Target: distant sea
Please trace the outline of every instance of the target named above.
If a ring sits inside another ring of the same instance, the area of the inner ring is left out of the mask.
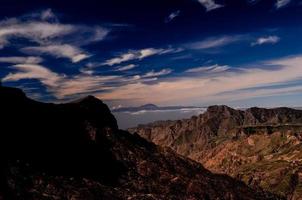
[[[113,112],[113,113],[117,120],[120,129],[125,129],[133,127],[135,127],[140,124],[145,124],[161,120],[175,120],[189,118],[195,115],[196,116],[201,114],[205,112],[207,108],[182,108],[184,109],[164,110],[142,110],[135,112]]]

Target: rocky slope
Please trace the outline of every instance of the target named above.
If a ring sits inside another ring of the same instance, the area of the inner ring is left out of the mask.
[[[286,197],[289,199],[302,199],[302,111],[288,108],[277,108],[273,109],[255,108],[251,108],[244,111],[240,110],[236,110],[226,106],[210,106],[206,113],[185,120],[157,122],[131,129],[130,132],[135,132],[150,141],[162,146],[170,147],[178,153],[202,163],[205,167],[213,172],[225,173],[243,181],[251,186],[255,188],[261,188]]]
[[[201,164],[176,154],[169,148],[159,147],[134,134],[119,130],[115,119],[106,105],[99,100],[91,96],[77,101],[65,104],[50,104],[40,103],[27,98],[21,90],[4,87],[0,87],[0,108],[1,112],[0,141],[1,154],[0,175],[0,199],[11,200],[17,199],[28,200],[53,200],[57,199],[84,200],[104,199],[108,200],[127,199],[164,199],[171,200],[198,199],[279,199],[278,197],[262,191],[249,188],[243,183],[227,176],[214,174],[204,168]]]

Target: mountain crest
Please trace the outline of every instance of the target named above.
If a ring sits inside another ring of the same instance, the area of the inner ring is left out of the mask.
[[[208,107],[206,112],[215,113],[220,113],[231,112],[236,111],[236,110],[228,106],[224,105],[213,105]]]
[[[190,158],[201,163],[214,172],[224,173],[240,179],[251,186],[257,188],[261,187],[264,189],[289,198],[290,199],[302,199],[302,180],[299,174],[302,170],[302,110],[297,110],[289,108],[275,108],[271,109],[254,107],[246,110],[238,110],[222,105],[215,105],[208,108],[206,112],[196,117],[189,119],[153,123],[148,125],[141,125],[136,128],[129,129],[129,131],[137,133],[143,137],[159,145],[170,147],[180,154]]]
[[[87,104],[98,104],[103,103],[101,100],[92,95],[88,95],[88,96],[82,98],[74,101],[72,103]]]

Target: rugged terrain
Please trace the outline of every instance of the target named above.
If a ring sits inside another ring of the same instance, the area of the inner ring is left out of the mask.
[[[288,108],[278,108],[272,109],[256,108],[252,108],[245,110],[236,110],[226,106],[210,106],[205,113],[188,119],[175,121],[161,121],[145,125],[141,125],[135,128],[129,129],[130,132],[135,132],[150,141],[162,146],[170,147],[180,154],[195,160],[201,163],[208,169],[216,173],[225,173],[243,181],[252,187],[259,188],[281,195],[290,199],[302,199],[302,111]]]
[[[1,112],[0,141],[1,152],[0,179],[0,199],[11,200],[17,199],[28,200],[53,200],[57,199],[84,200],[104,199],[108,200],[125,199],[165,199],[174,200],[192,199],[279,199],[278,197],[258,189],[251,189],[242,182],[225,175],[214,174],[204,168],[201,164],[176,154],[169,148],[159,147],[135,134],[131,134],[125,131],[119,130],[115,119],[106,105],[101,101],[91,96],[77,101],[65,104],[49,104],[37,102],[27,98],[21,90],[7,87],[0,87],[0,108]]]

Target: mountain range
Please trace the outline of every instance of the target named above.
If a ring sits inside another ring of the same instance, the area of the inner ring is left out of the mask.
[[[268,109],[255,107],[243,110],[238,110],[222,105],[220,106],[210,106],[205,113],[188,119],[171,121],[161,121],[148,124],[129,129],[130,132],[138,134],[144,138],[157,144],[164,147],[169,147],[182,155],[190,158],[202,164],[208,169],[214,173],[227,174],[235,178],[244,182],[251,187],[255,189],[259,188],[279,195],[291,200],[302,199],[302,111],[284,107]]]
[[[146,104],[141,106],[135,107],[123,107],[112,109],[112,112],[131,112],[148,111],[162,111],[173,110],[190,109],[199,109],[204,107],[187,106],[158,106],[154,104]]]
[[[199,163],[189,158],[179,155],[170,148],[158,146],[137,135],[119,129],[116,121],[109,109],[102,101],[92,96],[68,103],[60,104],[44,103],[31,100],[19,89],[4,87],[0,86],[0,108],[1,112],[0,141],[1,154],[0,175],[0,200],[13,200],[17,199],[30,200],[53,200],[57,199],[88,200],[104,199],[109,200],[147,200],[156,199],[179,200],[188,199],[195,200],[228,199],[232,200],[241,199],[284,199],[264,190],[249,187],[243,182],[226,175],[215,174],[206,169]]]

